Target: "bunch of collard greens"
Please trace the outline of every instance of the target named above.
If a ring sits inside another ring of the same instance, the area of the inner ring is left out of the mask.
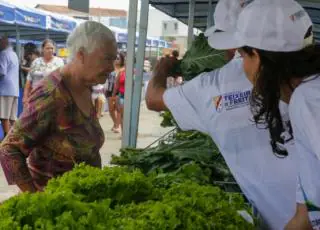
[[[206,38],[202,32],[200,35],[196,37],[192,44],[190,48],[186,53],[181,61],[180,67],[182,75],[186,80],[190,80],[200,74],[204,72],[208,72],[221,67],[226,64],[226,61],[224,51],[214,49],[210,47]]]
[[[204,72],[209,72],[214,70],[223,66],[227,63],[225,56],[224,51],[214,49],[210,47],[206,38],[202,32],[200,35],[196,37],[191,46],[184,56],[182,60],[181,59],[175,67],[170,71],[170,75],[174,76],[178,76],[182,75],[186,81],[191,80],[200,74]],[[177,126],[171,113],[168,111],[162,114],[163,119],[161,123],[161,127],[170,127]]]
[[[180,182],[169,180],[156,174],[146,176],[138,170],[132,171],[125,167],[107,167],[101,170],[87,166],[81,165],[59,178],[51,180],[45,191],[41,193],[31,194],[27,193],[16,196],[3,203],[0,207],[0,230],[15,229],[28,230],[34,229],[45,230],[75,229],[80,230],[110,230],[165,230],[209,230],[230,229],[247,230],[254,229],[253,225],[248,223],[238,215],[237,210],[249,210],[240,195],[233,194],[231,199],[230,195],[213,186],[201,185],[191,180],[180,178]]]
[[[202,184],[221,185],[222,188],[228,191],[241,192],[233,177],[220,152],[212,140],[210,136],[199,132],[191,131],[186,132],[178,131],[175,135],[171,137],[174,141],[168,142],[164,140],[159,142],[157,146],[144,149],[136,149],[128,148],[120,150],[120,156],[112,156],[111,164],[119,165],[141,170],[144,174],[148,175],[153,173],[166,174],[166,178],[177,177],[176,173],[183,171],[182,175],[188,175],[188,177],[197,179],[197,183]],[[191,163],[197,165],[197,167],[190,167]],[[202,169],[202,174],[200,177],[198,171]],[[206,178],[202,176],[206,174]]]

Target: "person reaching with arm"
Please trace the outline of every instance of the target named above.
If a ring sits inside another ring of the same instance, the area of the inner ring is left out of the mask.
[[[212,45],[216,48],[222,49],[229,48],[238,48],[243,58],[243,68],[248,78],[254,86],[251,102],[251,108],[255,123],[269,129],[273,145],[284,146],[280,138],[282,134],[276,131],[283,126],[284,119],[279,110],[279,104],[286,103],[289,107],[290,122],[287,128],[287,133],[296,150],[295,156],[298,164],[298,172],[296,206],[296,212],[285,229],[320,229],[320,148],[319,144],[320,132],[320,76],[320,46],[314,43],[313,24],[306,10],[298,3],[292,0],[284,1],[256,1],[249,6],[240,14],[236,32],[222,33],[212,36]],[[254,28],[259,25],[261,33],[256,33]]]
[[[283,229],[294,213],[296,195],[295,191],[297,174],[297,164],[292,154],[281,158],[279,153],[295,151],[288,140],[287,149],[283,150],[272,145],[269,130],[258,128],[253,121],[253,116],[250,109],[250,101],[253,85],[246,76],[242,68],[243,60],[237,53],[233,59],[224,66],[211,72],[201,74],[192,80],[174,88],[166,89],[166,79],[175,63],[173,58],[162,58],[156,67],[147,89],[146,102],[149,109],[156,111],[169,110],[182,130],[197,130],[210,135],[215,142],[244,194],[254,208],[258,211],[264,229]],[[210,44],[211,36],[222,31],[234,30],[240,12],[252,3],[247,2],[242,6],[243,1],[227,0],[220,0],[216,7],[214,15],[215,26],[206,32]],[[283,104],[280,109],[284,115],[288,115],[288,107]],[[228,53],[234,53],[236,49],[230,49]]]

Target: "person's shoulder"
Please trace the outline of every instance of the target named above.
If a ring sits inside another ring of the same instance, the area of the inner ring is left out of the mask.
[[[30,97],[30,101],[41,100],[45,100],[50,103],[59,104],[63,101],[64,104],[69,102],[70,101],[70,97],[69,96],[66,92],[65,87],[64,87],[60,70],[56,70],[38,82],[35,87],[32,91]]]
[[[62,58],[55,56],[54,55],[53,62],[59,65],[64,65],[64,62]]]
[[[61,62],[63,62],[63,59],[57,56],[55,56],[53,57],[54,61]]]
[[[310,104],[314,104],[312,103],[318,104],[320,100],[320,93],[319,95],[320,87],[320,75],[315,75],[307,78],[295,89],[291,97],[289,106],[291,111],[295,107],[301,108],[300,107],[307,103]]]
[[[231,80],[229,79],[234,78],[238,80],[239,80],[239,76],[243,75],[244,74],[242,66],[242,60],[237,59],[233,59],[225,65],[220,68],[218,68],[209,72],[205,72],[198,75],[194,80],[195,81],[200,81],[202,86],[205,87],[209,87],[216,86],[218,87],[226,82],[230,82]]]
[[[244,73],[243,68],[243,59],[241,58],[234,58],[231,60],[225,65],[220,69],[222,69],[222,73]]]
[[[41,57],[37,57],[39,58],[35,58],[32,62],[31,64],[38,64],[42,62],[43,60],[43,58]]]
[[[16,54],[11,47],[9,47],[1,51],[0,52],[0,57],[3,58],[9,59],[11,56],[16,55]]]
[[[14,48],[10,47],[5,50],[4,50],[2,55],[4,55],[1,58],[2,60],[6,60],[15,66],[18,66],[19,64],[19,60],[17,55],[13,49]]]
[[[320,88],[320,75],[315,75],[304,79],[294,91],[292,97],[304,97],[309,99],[314,98],[319,98],[320,96],[318,92],[319,92]]]

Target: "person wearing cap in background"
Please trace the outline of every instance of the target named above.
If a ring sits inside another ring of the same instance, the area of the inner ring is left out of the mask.
[[[217,145],[220,150],[236,180],[246,197],[259,213],[261,224],[260,229],[283,229],[295,212],[295,193],[297,173],[296,162],[291,154],[282,158],[276,156],[286,151],[270,144],[271,138],[268,130],[258,127],[254,124],[249,102],[253,84],[247,79],[242,67],[242,58],[237,55],[231,61],[221,68],[208,73],[204,73],[183,85],[170,89],[166,89],[166,78],[173,64],[171,60],[163,58],[155,69],[153,77],[149,83],[147,92],[146,101],[148,108],[155,111],[170,110],[182,130],[197,130],[209,134]],[[216,25],[206,33],[210,41],[212,34],[220,34],[215,31],[226,31],[234,29],[238,16],[242,9],[243,2],[232,0],[219,0],[215,10],[215,19]],[[288,107],[282,103],[281,108],[283,115],[288,115]]]
[[[9,43],[9,40],[7,36],[0,37],[0,117],[3,131],[5,136],[7,135],[11,127],[14,123],[17,118],[18,107],[19,87],[19,60],[16,54],[13,50]]]
[[[36,59],[40,57],[40,53],[37,47],[34,43],[28,43],[24,45],[24,59],[22,65],[21,63],[21,68],[23,75],[23,76],[20,80],[20,86],[22,89],[25,85],[27,77],[31,69],[32,62]]]
[[[297,195],[296,199],[297,207],[295,217],[287,224],[287,229],[312,229],[320,229],[320,147],[319,143],[320,135],[320,46],[314,43],[312,28],[313,24],[307,12],[296,1],[286,0],[287,1],[259,2],[253,3],[242,12],[237,23],[237,31],[212,35],[212,46],[217,49],[238,48],[243,58],[243,68],[248,78],[254,85],[251,105],[254,117],[254,121],[258,124],[264,124],[267,128],[276,131],[270,134],[274,143],[278,143],[280,134],[277,130],[283,126],[283,119],[279,111],[279,103],[283,101],[289,104],[289,114],[291,126],[287,131],[293,135],[296,154],[298,165]],[[256,25],[259,25],[259,33],[256,32]],[[292,139],[290,134],[288,140]]]
[[[148,83],[149,83],[151,76],[151,65],[150,61],[146,58],[144,61],[143,74],[143,80],[144,92],[144,96],[145,96]]]

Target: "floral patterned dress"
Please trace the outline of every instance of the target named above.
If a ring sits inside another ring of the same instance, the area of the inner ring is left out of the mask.
[[[34,60],[31,65],[31,70],[27,76],[27,80],[31,82],[33,87],[44,77],[48,75],[53,71],[63,66],[64,64],[63,60],[61,58],[57,57],[54,56],[50,62],[45,62],[42,56]]]
[[[93,108],[90,117],[86,116],[77,106],[63,81],[59,70],[56,70],[37,84],[36,88],[31,92],[29,104],[5,139],[1,144],[0,151],[0,161],[7,180],[9,184],[23,183],[31,180],[39,187],[44,187],[49,179],[72,169],[75,164],[83,162],[96,167],[101,167],[101,159],[99,151],[104,142],[104,134]]]

